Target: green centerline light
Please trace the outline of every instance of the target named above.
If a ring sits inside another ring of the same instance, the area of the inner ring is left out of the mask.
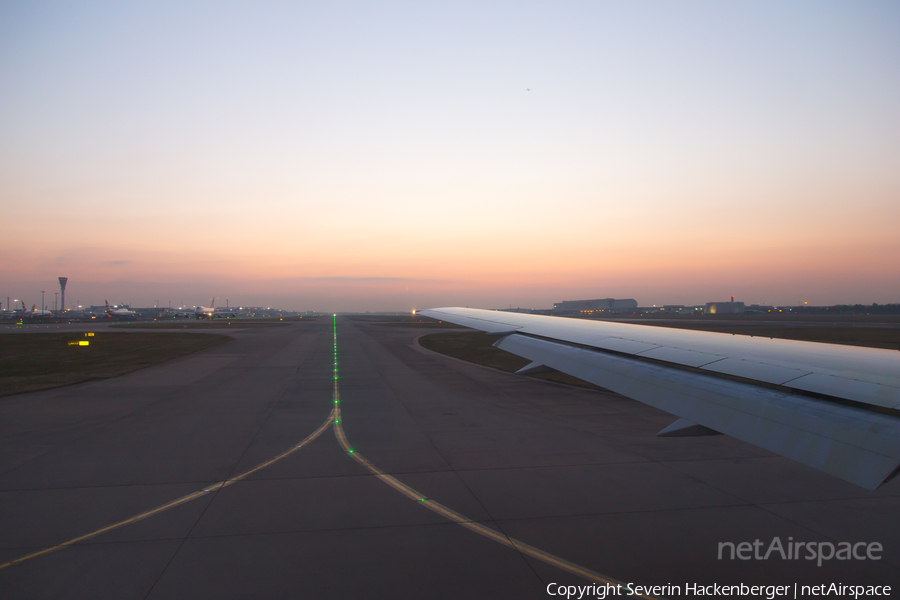
[[[593,581],[609,583],[609,579],[577,565],[571,563],[511,538],[500,536],[492,529],[471,521],[434,501],[430,501],[427,497],[421,497],[417,500],[424,505],[427,501],[426,508],[472,530],[481,535],[512,548],[548,564],[564,570],[581,576]],[[391,476],[383,473],[363,458],[355,459],[370,471],[406,495],[411,496],[417,492]],[[336,435],[348,454],[352,454],[356,451],[349,447],[349,442],[343,432],[342,428],[335,428]],[[335,315],[335,373],[337,369],[336,313]],[[338,405],[338,384],[334,383],[334,390],[335,398],[334,403]],[[650,596],[640,595],[647,600],[655,600]],[[340,424],[340,419],[335,419],[333,424]],[[340,408],[335,407],[336,417]]]

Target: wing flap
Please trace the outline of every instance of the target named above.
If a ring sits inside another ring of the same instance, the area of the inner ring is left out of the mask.
[[[598,340],[593,340],[588,345],[606,350],[624,353],[625,354],[636,354],[659,348],[660,344],[653,344],[617,337],[608,337]]]
[[[717,355],[678,348],[663,346],[658,348],[640,353],[639,356],[692,367],[699,367],[720,361],[726,358],[725,356]]]
[[[789,382],[787,385],[792,388],[824,394],[888,408],[900,408],[900,389],[891,386],[881,385],[875,383],[819,373],[811,373]]]
[[[703,369],[718,373],[737,376],[762,382],[781,385],[809,374],[810,371],[755,362],[741,359],[727,358],[727,359],[711,364],[702,367]]]
[[[900,423],[895,417],[857,408],[800,397],[746,384],[526,336],[513,334],[500,341],[500,348],[655,407],[697,424],[742,440],[871,490],[876,489],[900,467]]]

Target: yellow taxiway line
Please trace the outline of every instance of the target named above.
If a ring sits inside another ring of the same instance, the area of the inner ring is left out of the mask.
[[[214,484],[192,493],[126,519],[69,540],[48,548],[23,556],[0,565],[0,570],[55,551],[113,530],[142,520],[201,497],[211,492],[228,486],[290,455],[311,442],[321,435],[335,419],[336,405],[327,419],[312,433],[296,445],[279,455],[235,476]]]
[[[354,450],[349,443],[341,423],[340,399],[338,381],[336,317],[333,329],[334,338],[333,407],[327,420],[308,436],[290,449],[242,473],[129,518],[42,550],[23,556],[0,565],[0,570],[55,551],[113,530],[145,519],[230,485],[285,458],[316,439],[331,425],[341,447],[371,473],[402,494],[449,520],[498,543],[516,550],[521,553],[593,582],[618,586],[625,585],[618,581],[566,560],[485,526],[423,495],[414,489],[381,470]],[[635,596],[649,600],[657,600],[650,596],[635,594]]]
[[[335,317],[334,336],[335,357],[334,378],[334,417],[333,424],[335,436],[343,449],[354,459],[378,478],[412,500],[447,519],[496,542],[516,550],[521,553],[593,582],[618,586],[625,590],[625,584],[559,557],[492,529],[465,516],[423,495],[414,489],[381,470],[353,449],[343,429],[340,408],[340,399],[338,383],[336,319]],[[647,600],[656,600],[653,596],[639,594],[632,595]]]

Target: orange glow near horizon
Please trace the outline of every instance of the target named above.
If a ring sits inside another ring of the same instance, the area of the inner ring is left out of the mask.
[[[0,96],[0,187],[4,210],[0,225],[0,295],[32,298],[62,275],[71,277],[67,298],[101,300],[106,295],[148,306],[166,296],[198,305],[213,295],[300,309],[404,310],[414,305],[545,306],[567,298],[631,297],[643,304],[688,304],[735,295],[749,303],[900,303],[900,145],[900,77],[891,58],[900,51],[896,10],[835,5],[820,8],[815,22],[799,7],[723,6],[713,11],[684,7],[593,6],[537,7],[514,28],[490,9],[473,20],[451,8],[361,8],[359,21],[325,7],[313,17],[285,5],[253,16],[223,8],[216,23],[182,24],[163,8],[124,7],[112,26],[86,7],[81,27],[24,5],[4,31],[11,50],[0,57],[6,92]],[[414,13],[436,28],[425,36]],[[752,19],[757,28],[733,27]]]
[[[161,288],[205,282],[219,289],[259,289],[261,293],[289,296],[300,288],[314,295],[318,289],[330,302],[345,297],[349,309],[366,310],[365,299],[401,298],[412,293],[439,301],[445,295],[457,296],[464,291],[473,297],[472,304],[502,297],[523,298],[518,304],[546,296],[547,302],[563,300],[563,290],[581,291],[581,296],[635,297],[642,303],[688,303],[705,301],[707,297],[729,297],[731,288],[740,290],[739,298],[749,302],[790,302],[776,291],[789,288],[797,297],[822,297],[821,303],[852,302],[853,286],[897,281],[896,261],[900,243],[870,227],[863,239],[832,233],[819,239],[763,240],[764,236],[734,237],[727,243],[696,231],[697,242],[684,239],[690,230],[678,229],[666,235],[657,222],[651,243],[637,244],[612,233],[593,239],[583,232],[568,235],[564,224],[545,219],[547,234],[523,237],[515,227],[488,233],[466,230],[462,224],[452,224],[460,235],[448,236],[443,228],[401,231],[386,224],[378,235],[358,231],[359,240],[320,222],[321,233],[298,240],[268,236],[265,224],[245,225],[248,233],[223,232],[221,241],[211,236],[171,243],[165,250],[152,247],[153,226],[140,240],[138,225],[131,225],[132,243],[95,236],[92,247],[77,247],[81,233],[71,246],[29,249],[25,239],[5,243],[2,252],[10,261],[6,274],[10,280],[33,281],[37,272],[50,281],[62,272],[69,276],[75,291],[80,283],[144,282]],[[815,280],[833,281],[837,279],[848,281],[847,293],[828,296]],[[243,239],[240,248],[228,243],[231,239]]]

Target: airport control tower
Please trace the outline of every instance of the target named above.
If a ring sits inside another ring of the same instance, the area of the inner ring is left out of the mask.
[[[67,282],[68,277],[60,277],[58,278],[61,288],[61,299],[60,312],[65,312],[65,290]]]

